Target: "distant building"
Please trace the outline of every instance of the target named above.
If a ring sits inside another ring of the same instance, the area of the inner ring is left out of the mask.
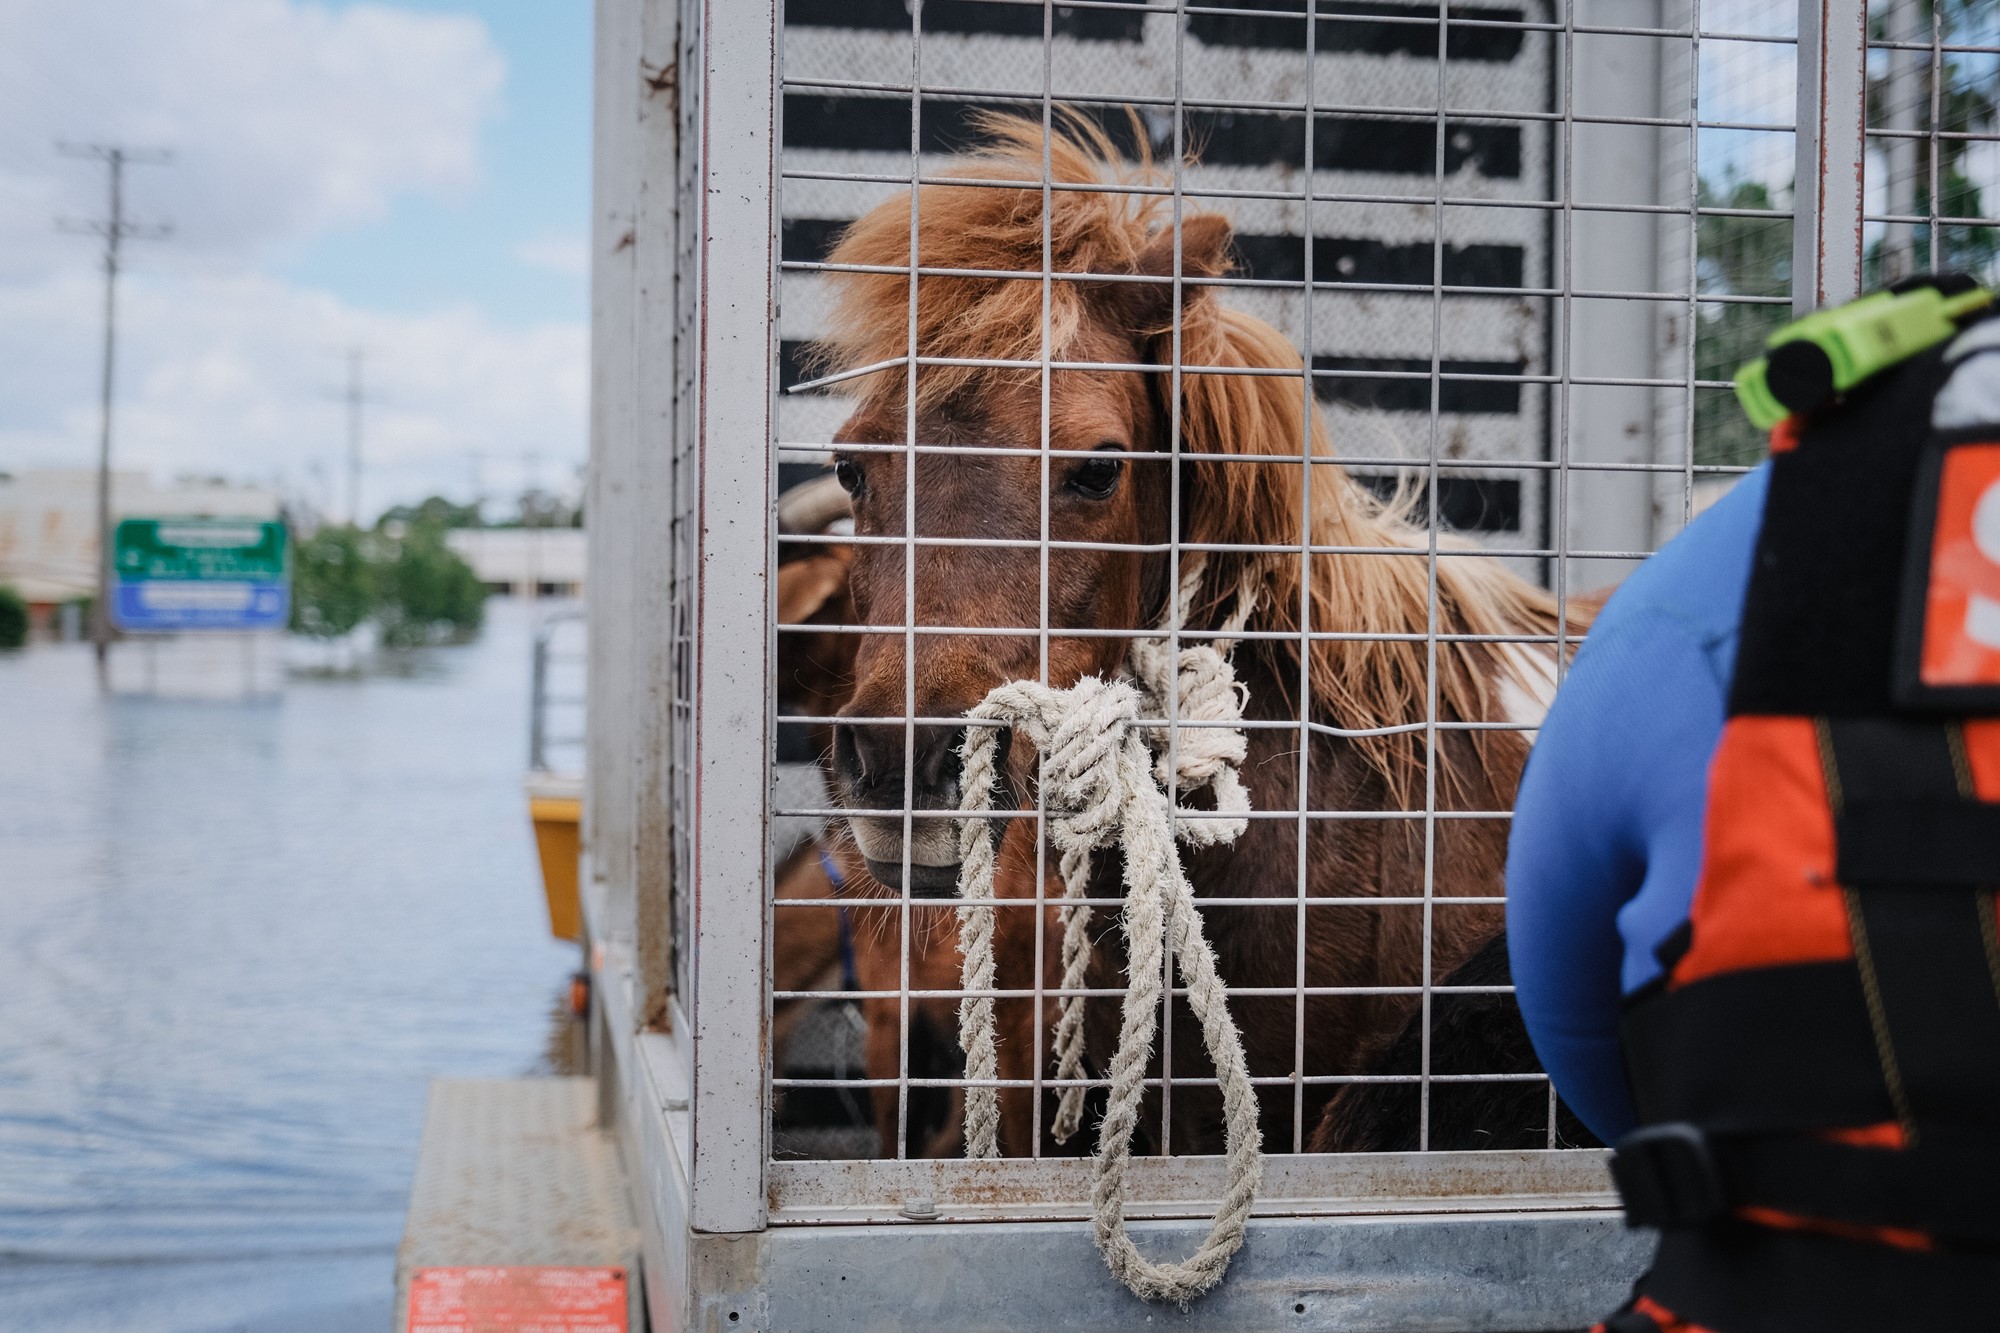
[[[96,518],[96,472],[91,469],[40,469],[0,475],[0,584],[12,585],[33,607],[44,608],[94,595],[99,552]],[[112,473],[111,502],[113,521],[127,517],[207,517],[272,519],[280,516],[280,498],[270,491],[215,481],[192,480],[159,487],[144,471],[119,471]]]
[[[586,534],[581,528],[551,527],[547,528],[464,528],[451,530],[447,536],[448,546],[471,565],[480,580],[493,592],[525,597],[582,596],[586,573]]]

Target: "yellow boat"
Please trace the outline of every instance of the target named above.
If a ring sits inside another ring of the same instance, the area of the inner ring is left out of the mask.
[[[525,782],[536,839],[552,934],[559,938],[580,942],[583,934],[579,901],[579,868],[582,783],[579,778],[536,771]]]

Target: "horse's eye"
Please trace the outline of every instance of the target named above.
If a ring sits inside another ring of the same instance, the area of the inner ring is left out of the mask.
[[[1092,459],[1079,465],[1069,476],[1067,484],[1071,490],[1089,499],[1100,500],[1109,498],[1116,489],[1123,467],[1123,459],[1105,450],[1100,450]]]
[[[859,465],[849,459],[839,459],[835,465],[835,476],[838,483],[850,496],[857,496],[862,489],[865,481],[865,476]]]

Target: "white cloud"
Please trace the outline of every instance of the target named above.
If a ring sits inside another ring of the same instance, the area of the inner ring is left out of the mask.
[[[176,250],[207,260],[248,262],[297,243],[332,225],[379,217],[402,191],[454,194],[477,181],[480,128],[498,109],[505,64],[484,24],[470,16],[423,14],[367,4],[336,11],[294,0],[94,0],[85,4],[0,0],[0,277],[44,267],[77,245],[50,235],[52,215],[98,216],[104,208],[103,169],[61,158],[54,143],[116,140],[173,149],[172,166],[134,169],[128,189],[135,211],[174,220]]]
[[[116,450],[122,466],[147,468],[161,478],[192,472],[284,484],[324,505],[329,482],[339,510],[345,506],[345,418],[336,394],[346,380],[345,347],[364,347],[366,509],[436,491],[464,496],[470,488],[469,450],[507,459],[538,452],[550,480],[581,456],[587,413],[587,338],[580,323],[504,328],[468,308],[415,316],[368,311],[264,275],[196,275],[135,280],[125,290]],[[88,274],[74,274],[0,289],[0,396],[12,400],[11,422],[0,422],[0,458],[21,465],[84,466],[95,459],[98,289]]]
[[[587,413],[586,332],[580,324],[508,326],[467,308],[413,314],[370,310],[264,271],[328,229],[378,218],[403,194],[461,195],[478,183],[481,130],[499,110],[505,66],[481,20],[364,4],[336,10],[302,0],[0,0],[0,468],[88,465],[95,457],[102,289],[87,239],[56,234],[51,218],[102,214],[104,169],[58,156],[53,140],[115,140],[175,149],[173,164],[130,171],[127,200],[135,216],[175,223],[172,243],[142,248],[122,289],[117,458],[165,477],[195,471],[266,483],[279,476],[303,494],[344,477],[343,409],[327,392],[342,383],[346,345],[368,348],[367,508],[440,490],[463,495],[471,483],[466,451],[541,454],[550,480],[582,455]],[[569,251],[537,250],[544,262],[575,263]]]
[[[548,236],[525,241],[514,248],[514,257],[526,265],[570,277],[587,276],[589,267],[588,243],[580,237]]]

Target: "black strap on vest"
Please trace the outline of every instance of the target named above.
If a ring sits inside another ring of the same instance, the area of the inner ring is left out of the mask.
[[[2000,1258],[1990,1254],[1908,1250],[1803,1231],[1780,1230],[1727,1221],[1706,1228],[1665,1233],[1653,1270],[1641,1283],[1642,1292],[1689,1322],[1731,1333],[1880,1333],[1890,1330],[1954,1330],[1990,1326],[2000,1282]]]
[[[1746,1206],[1862,1228],[1888,1228],[1923,1233],[1948,1243],[2000,1251],[2000,1209],[1994,1206],[1993,1182],[2000,1179],[2000,1148],[1989,1127],[1938,1132],[1914,1149],[1866,1147],[1791,1134],[1711,1137],[1691,1124],[1648,1125],[1620,1142],[1611,1167],[1631,1225],[1675,1229],[1709,1225]]]
[[[2000,839],[1991,839],[2000,808],[1975,800],[1958,724],[1885,718],[1831,718],[1821,722],[1823,760],[1834,809],[1840,882],[1848,888],[1857,965],[1868,1000],[1870,1025],[1898,1116],[1915,1143],[1929,1120],[2000,1123],[2000,943],[1992,935],[1991,892],[2000,879]],[[1929,841],[1903,841],[1922,832]]]
[[[1866,1125],[1891,1119],[1895,1111],[1872,1038],[1867,1005],[1857,969],[1845,961],[1794,965],[1720,974],[1649,996],[1626,1010],[1621,1039],[1636,1111],[1643,1123],[1694,1122],[1721,1133],[1744,1133]]]
[[[1947,376],[1941,346],[1885,373],[1848,396],[1839,409],[1810,419],[1796,448],[1773,457],[1765,508],[1746,596],[1729,707],[1730,715],[1877,716],[1890,713],[1895,634],[1910,514],[1907,504],[1925,446],[1933,399]]]

